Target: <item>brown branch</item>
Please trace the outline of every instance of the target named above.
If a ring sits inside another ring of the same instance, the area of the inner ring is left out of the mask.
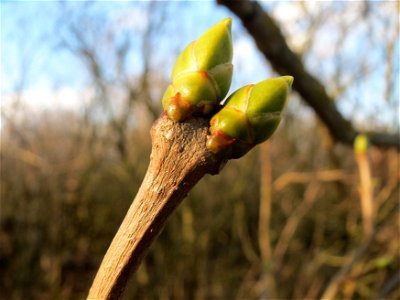
[[[317,170],[313,172],[287,172],[278,177],[273,183],[274,188],[278,191],[283,190],[286,186],[290,184],[303,183],[308,183],[313,180],[318,181],[321,183],[326,182],[341,182],[349,184],[353,184],[356,180],[356,176],[351,174],[343,171],[343,170],[338,169],[336,170]]]
[[[357,248],[349,255],[345,264],[340,268],[332,279],[329,283],[320,299],[335,299],[335,296],[339,289],[342,284],[343,284],[345,276],[349,273],[357,261],[359,261],[369,248],[372,242],[374,237],[370,236],[368,239],[363,241],[361,245]]]
[[[271,193],[272,187],[272,173],[270,149],[270,142],[266,142],[260,145],[260,196],[259,211],[258,234],[258,241],[260,252],[260,256],[263,266],[268,266],[271,262],[272,255],[271,242],[270,224],[272,212],[272,197]],[[259,298],[277,299],[277,294],[276,288],[276,281],[273,275],[272,268],[267,268],[263,267],[259,282],[260,286],[260,290],[259,294],[263,296]]]
[[[277,72],[283,75],[291,74],[295,79],[293,87],[314,110],[319,117],[325,124],[334,138],[346,144],[352,144],[355,138],[359,132],[355,129],[349,121],[344,118],[334,105],[334,100],[327,93],[324,87],[319,80],[309,73],[305,68],[299,57],[289,48],[282,33],[276,23],[262,8],[256,1],[243,1],[217,0],[218,3],[224,5],[240,18],[244,26],[255,41],[259,49]],[[370,143],[381,148],[394,147],[400,150],[400,137],[396,134],[368,132]]]
[[[375,205],[372,178],[370,163],[366,152],[361,153],[355,153],[360,178],[359,189],[363,228],[364,239],[368,239],[373,233],[376,213],[376,209]]]
[[[193,186],[206,174],[217,174],[226,162],[223,158],[218,157],[209,152],[205,146],[208,129],[208,121],[204,119],[194,118],[182,123],[175,123],[162,114],[154,124],[151,131],[152,141],[152,150],[150,164],[141,186],[128,212],[110,246],[103,260],[90,290],[88,299],[117,299],[121,296],[130,274],[138,267],[143,257],[147,252],[151,243],[163,227],[168,217],[181,202]]]

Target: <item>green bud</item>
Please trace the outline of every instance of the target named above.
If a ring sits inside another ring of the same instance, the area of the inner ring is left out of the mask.
[[[210,121],[210,134],[207,141],[207,146],[209,150],[215,153],[224,153],[230,158],[239,158],[245,154],[256,145],[268,139],[276,129],[281,119],[281,114],[284,108],[293,80],[293,76],[283,76],[281,77],[265,80],[254,85],[248,85],[239,89],[228,98],[225,105]]]
[[[367,152],[368,146],[368,139],[367,135],[363,134],[358,134],[354,142],[354,150],[356,154],[364,154]]]
[[[163,107],[169,117],[175,121],[182,121],[194,114],[206,115],[211,113],[228,92],[230,87],[233,69],[232,58],[231,19],[227,17],[209,29],[198,39],[190,43],[181,53],[178,57],[172,72],[172,82],[167,89],[162,100]]]

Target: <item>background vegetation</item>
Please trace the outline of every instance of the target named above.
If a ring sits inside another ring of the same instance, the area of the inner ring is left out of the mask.
[[[168,83],[168,74],[178,51],[206,28],[231,12],[215,4],[164,2],[97,3],[91,2],[71,3],[28,5],[19,16],[15,2],[2,4],[2,41],[9,41],[2,54],[2,79],[0,255],[0,299],[77,299],[84,298],[104,254],[143,178],[151,151],[149,128],[161,109],[160,98]],[[239,160],[229,162],[221,174],[204,178],[193,190],[169,221],[140,268],[129,284],[125,299],[311,299],[318,298],[363,299],[400,298],[399,215],[399,149],[370,147],[366,155],[355,153],[351,146],[336,143],[313,113],[294,92],[283,123],[270,141]],[[399,93],[399,45],[398,2],[359,2],[300,3],[263,3],[263,8],[276,18],[292,49],[298,53],[308,70],[320,79],[342,114],[352,120],[359,130],[398,133]],[[234,87],[276,75],[260,55],[238,19],[234,19],[235,71]],[[52,87],[50,95],[32,92],[40,83],[34,80],[46,73],[46,85]],[[362,209],[371,204],[374,212],[370,215]],[[3,15],[15,9],[14,15]],[[51,13],[53,22],[45,17]],[[183,18],[175,18],[178,11]]]

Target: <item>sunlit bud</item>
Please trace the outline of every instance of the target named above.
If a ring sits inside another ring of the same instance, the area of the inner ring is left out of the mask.
[[[238,158],[242,156],[256,145],[268,139],[276,129],[281,119],[281,115],[285,105],[293,80],[293,76],[283,76],[281,77],[265,80],[254,85],[248,85],[238,90],[228,98],[225,105],[210,121],[210,134],[207,141],[207,146],[209,150],[215,153],[223,153],[229,158]]]
[[[231,63],[232,59],[231,19],[227,18],[222,20],[209,29],[199,38],[188,45],[182,52],[177,59],[172,74],[172,82],[167,89],[162,100],[163,107],[169,117],[175,121],[182,121],[194,114],[203,115],[207,115],[211,113],[228,92],[230,87],[232,76],[233,67]]]
[[[360,134],[355,138],[354,145],[354,150],[356,154],[363,154],[367,152],[368,146],[368,137],[364,134]]]

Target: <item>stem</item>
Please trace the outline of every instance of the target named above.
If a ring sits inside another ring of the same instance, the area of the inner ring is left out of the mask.
[[[154,124],[151,130],[152,144],[152,150],[149,167],[141,186],[127,214],[113,240],[103,260],[89,292],[88,299],[119,299],[123,292],[130,274],[136,270],[152,242],[163,227],[168,217],[181,202],[194,185],[206,174],[217,174],[226,162],[223,158],[213,155],[205,146],[208,129],[208,120],[197,118],[193,118],[181,123],[177,123],[168,119],[163,113]]]
[[[272,255],[271,244],[270,225],[271,215],[272,197],[271,193],[272,185],[272,174],[270,150],[270,142],[268,141],[260,145],[260,160],[261,168],[260,181],[261,185],[260,190],[259,218],[258,229],[258,240],[262,265],[262,272],[260,281],[262,289],[261,294],[263,298],[270,298],[277,299],[276,282],[273,275],[273,271],[271,267],[266,269],[267,265],[271,264],[271,259]]]
[[[371,171],[368,158],[367,153],[356,153],[356,162],[357,162],[360,179],[360,185],[359,189],[360,197],[361,210],[362,214],[364,239],[368,239],[373,233],[374,229],[374,224],[375,214],[376,208],[374,207],[373,190]]]

